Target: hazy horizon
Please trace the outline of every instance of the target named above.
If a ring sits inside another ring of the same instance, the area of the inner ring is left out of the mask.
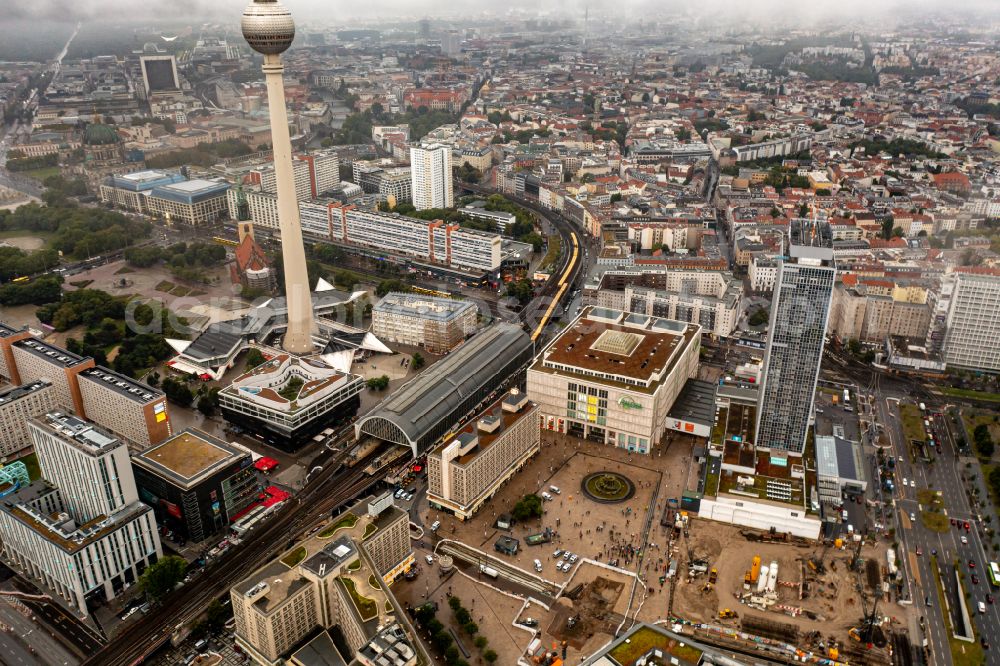
[[[562,17],[566,18],[581,17],[587,8],[592,16],[610,13],[624,20],[641,17],[653,20],[676,17],[709,18],[724,24],[747,19],[785,24],[792,22],[811,27],[827,21],[842,25],[853,20],[866,21],[879,16],[894,16],[910,20],[941,10],[957,16],[974,15],[983,22],[1000,21],[1000,3],[995,0],[969,0],[958,3],[939,0],[844,0],[831,4],[807,4],[797,0],[747,0],[736,5],[730,0],[703,0],[696,5],[680,0],[570,0],[543,4],[533,0],[509,0],[501,4],[479,1],[462,3],[460,7],[437,0],[386,0],[368,5],[350,5],[350,14],[343,13],[338,5],[316,0],[283,0],[298,21],[350,24],[353,19],[393,19],[397,22],[424,17],[433,18],[481,17],[485,14]],[[237,20],[247,0],[37,0],[33,2],[11,2],[5,9],[0,24],[20,20],[45,20],[56,22],[90,21],[104,17],[119,21],[132,19],[150,21],[160,16],[167,22],[176,22],[175,17],[185,17],[192,22]]]

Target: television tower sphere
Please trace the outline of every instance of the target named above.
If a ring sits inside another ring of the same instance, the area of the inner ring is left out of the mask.
[[[276,0],[252,0],[243,13],[241,21],[241,27],[244,38],[252,49],[264,55],[276,55],[284,52],[291,46],[295,33],[295,26],[289,10]]]

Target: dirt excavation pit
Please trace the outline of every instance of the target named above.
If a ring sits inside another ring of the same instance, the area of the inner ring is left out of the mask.
[[[592,581],[584,584],[574,599],[563,597],[552,609],[553,614],[547,633],[559,641],[565,641],[575,649],[582,649],[588,640],[598,633],[612,635],[624,618],[613,611],[627,586],[624,582],[598,576]],[[570,591],[576,586],[571,586]]]
[[[804,633],[817,631],[828,633],[834,628],[845,633],[849,627],[856,626],[862,616],[861,599],[856,589],[860,580],[867,588],[885,562],[885,548],[866,546],[861,555],[874,563],[863,568],[860,575],[848,567],[854,550],[840,550],[815,542],[761,542],[748,540],[737,528],[713,522],[693,520],[689,538],[681,541],[673,612],[681,618],[739,627],[740,619],[747,614],[795,625]],[[778,563],[776,599],[766,610],[741,603],[740,598],[748,594],[744,589],[744,579],[755,555],[761,557],[761,565],[770,567],[773,561]],[[708,572],[689,579],[688,557],[705,561],[708,570],[717,568],[717,582],[710,586]],[[719,619],[719,611],[725,609],[735,611],[737,618]],[[822,558],[822,566],[814,570],[807,562],[818,563]],[[873,601],[869,590],[869,603]]]

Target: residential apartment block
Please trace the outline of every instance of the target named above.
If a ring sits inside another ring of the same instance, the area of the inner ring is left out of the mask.
[[[538,425],[537,406],[528,399],[526,394],[513,390],[506,396],[481,412],[472,423],[456,434],[454,438],[444,442],[428,455],[427,462],[429,484],[428,499],[432,508],[448,512],[464,520],[472,517],[495,493],[502,485],[522,468],[525,463],[540,450],[540,431]]]
[[[425,147],[411,147],[410,152],[412,190],[413,204],[417,210],[449,208],[454,207],[454,197],[452,181],[452,159],[450,147],[438,144],[433,144]]]

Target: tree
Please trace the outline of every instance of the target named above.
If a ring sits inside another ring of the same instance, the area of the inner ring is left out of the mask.
[[[752,313],[748,319],[748,323],[752,326],[758,326],[767,323],[769,319],[769,316],[767,310],[763,308],[758,308]]]
[[[454,664],[458,660],[460,655],[457,647],[453,644],[446,648],[444,652],[444,656],[446,663],[450,664]]]
[[[410,288],[406,283],[398,279],[390,279],[380,281],[376,288],[375,292],[377,296],[382,297],[391,292],[409,292]]]
[[[148,567],[139,579],[139,583],[144,593],[152,600],[159,600],[173,589],[184,577],[188,564],[182,557],[167,555]]]
[[[180,406],[185,407],[189,407],[195,398],[189,387],[185,384],[171,377],[169,377],[162,382],[162,388],[168,400]]]
[[[382,376],[370,378],[365,382],[368,389],[376,391],[381,391],[388,387],[390,381],[388,375],[380,375]]]
[[[534,286],[530,280],[524,278],[520,280],[508,283],[506,294],[509,297],[515,298],[522,305],[528,303],[534,296]]]
[[[621,193],[620,192],[616,192],[611,195],[610,199],[610,203],[615,203],[621,201],[623,197]]]
[[[486,662],[491,664],[497,661],[499,655],[492,649],[487,649],[483,654],[483,658]]]
[[[471,636],[475,636],[479,630],[478,626],[475,622],[472,621],[465,623],[462,627],[465,632]]]
[[[252,347],[247,352],[245,361],[245,366],[248,370],[256,367],[263,363],[266,359],[259,349]]]
[[[881,226],[881,235],[883,239],[888,240],[892,238],[894,222],[894,219],[890,216],[882,221]]]
[[[474,639],[474,644],[477,648],[481,650],[488,645],[488,640],[484,635],[479,635]]]
[[[423,356],[419,352],[415,352],[412,357],[411,363],[414,370],[418,370],[424,366],[425,360]]]
[[[223,628],[231,613],[218,599],[214,599],[207,608],[206,613],[206,623],[211,630],[219,631]]]
[[[541,498],[537,495],[533,494],[526,495],[514,505],[511,516],[516,520],[521,521],[536,517],[541,517],[543,513]]]

